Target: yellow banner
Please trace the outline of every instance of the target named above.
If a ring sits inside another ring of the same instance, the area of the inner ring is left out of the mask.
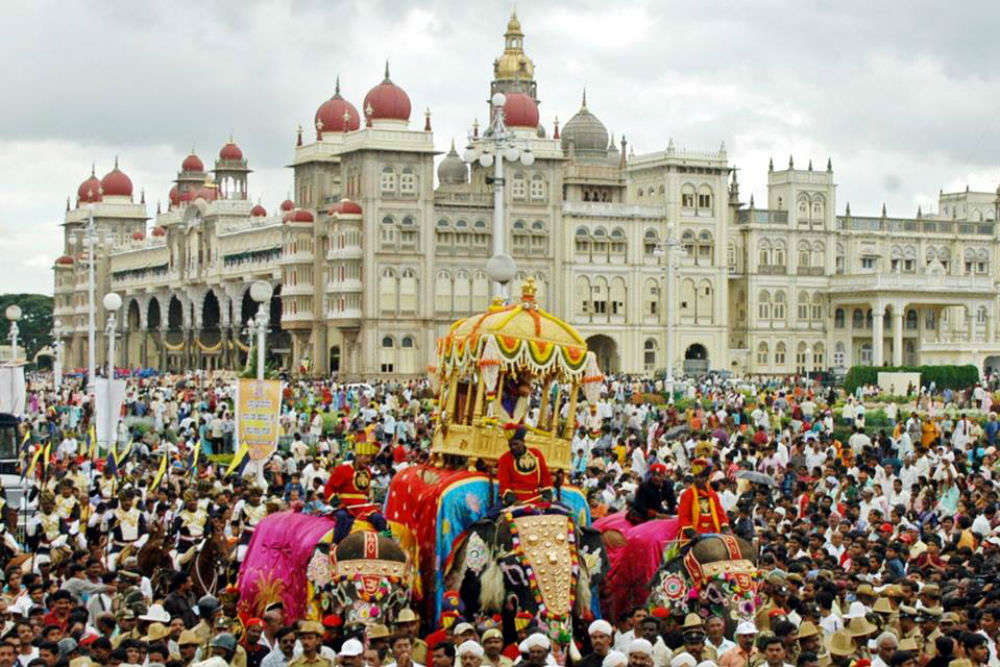
[[[276,450],[279,433],[279,419],[281,404],[281,381],[274,380],[238,379],[236,407],[237,425],[237,442],[245,443],[251,460],[267,460]]]

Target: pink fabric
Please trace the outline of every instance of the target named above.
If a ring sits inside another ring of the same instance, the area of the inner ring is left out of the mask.
[[[307,587],[306,570],[316,546],[322,537],[334,528],[334,521],[326,518],[306,515],[290,512],[281,512],[267,517],[260,522],[255,530],[242,565],[238,584],[241,600],[248,604],[247,613],[258,616],[263,612],[262,605],[268,604],[274,600],[257,600],[260,584],[270,591],[277,581],[286,613],[286,622],[292,622],[305,616],[307,600]]]
[[[643,606],[649,594],[648,584],[661,564],[663,551],[667,544],[675,539],[679,533],[680,523],[677,518],[653,520],[634,526],[624,519],[624,513],[618,513],[599,520],[593,526],[603,532],[607,530],[620,530],[626,539],[625,547],[608,551],[609,568],[604,587],[611,595],[612,618],[622,611],[637,606]]]

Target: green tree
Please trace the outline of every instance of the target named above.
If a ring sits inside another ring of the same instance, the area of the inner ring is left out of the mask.
[[[25,348],[27,360],[32,361],[36,353],[44,347],[52,343],[53,312],[53,297],[41,294],[2,294],[0,298],[0,314],[4,313],[9,305],[16,304],[22,309],[22,318],[18,323],[18,345]],[[2,335],[2,344],[9,345],[9,338],[10,322],[3,315],[0,325],[0,335]]]

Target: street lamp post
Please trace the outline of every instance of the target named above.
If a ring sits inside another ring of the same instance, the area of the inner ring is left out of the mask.
[[[108,340],[107,375],[109,381],[113,380],[115,375],[114,369],[116,328],[116,313],[121,308],[122,302],[121,296],[114,292],[109,292],[103,297],[102,304],[104,308],[108,313],[108,318],[106,328],[106,333]]]
[[[56,392],[60,389],[62,374],[62,358],[61,360],[62,346],[61,336],[62,330],[62,323],[61,319],[57,318],[53,322],[53,341],[52,345],[53,355],[53,388]]]
[[[515,263],[505,248],[504,191],[504,179],[503,164],[504,160],[512,162],[518,161],[525,166],[533,164],[535,158],[529,147],[506,127],[504,113],[505,96],[498,92],[492,97],[493,117],[490,124],[481,137],[469,136],[470,143],[464,154],[465,161],[470,163],[476,161],[484,168],[494,167],[493,183],[494,187],[493,254],[487,264],[487,272],[494,283],[494,296],[506,298],[506,284],[515,276]]]
[[[89,219],[87,227],[88,251],[88,374],[88,383],[92,391],[94,386],[96,371],[96,317],[95,294],[95,243],[96,229],[94,219],[94,204],[88,204]]]
[[[674,301],[673,292],[675,274],[673,258],[674,250],[682,244],[668,237],[665,241],[657,246],[654,254],[665,258],[665,297],[664,301],[665,315],[665,336],[666,376],[665,381],[668,398],[671,403],[674,399],[673,390],[674,386],[673,365],[673,342],[672,309]]]
[[[5,315],[10,323],[9,336],[11,343],[11,363],[14,364],[17,360],[17,341],[19,330],[17,322],[22,318],[22,310],[17,304],[11,304],[6,308]]]
[[[256,327],[257,339],[257,380],[264,380],[264,363],[269,304],[273,293],[273,289],[270,283],[259,279],[250,286],[250,297],[259,305],[254,320],[254,326]]]

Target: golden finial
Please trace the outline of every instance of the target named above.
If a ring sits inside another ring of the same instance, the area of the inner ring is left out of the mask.
[[[537,289],[534,277],[529,275],[522,283],[522,301],[529,302],[533,302],[537,293]]]
[[[501,311],[505,306],[505,299],[501,296],[493,296],[489,309],[492,312]]]

